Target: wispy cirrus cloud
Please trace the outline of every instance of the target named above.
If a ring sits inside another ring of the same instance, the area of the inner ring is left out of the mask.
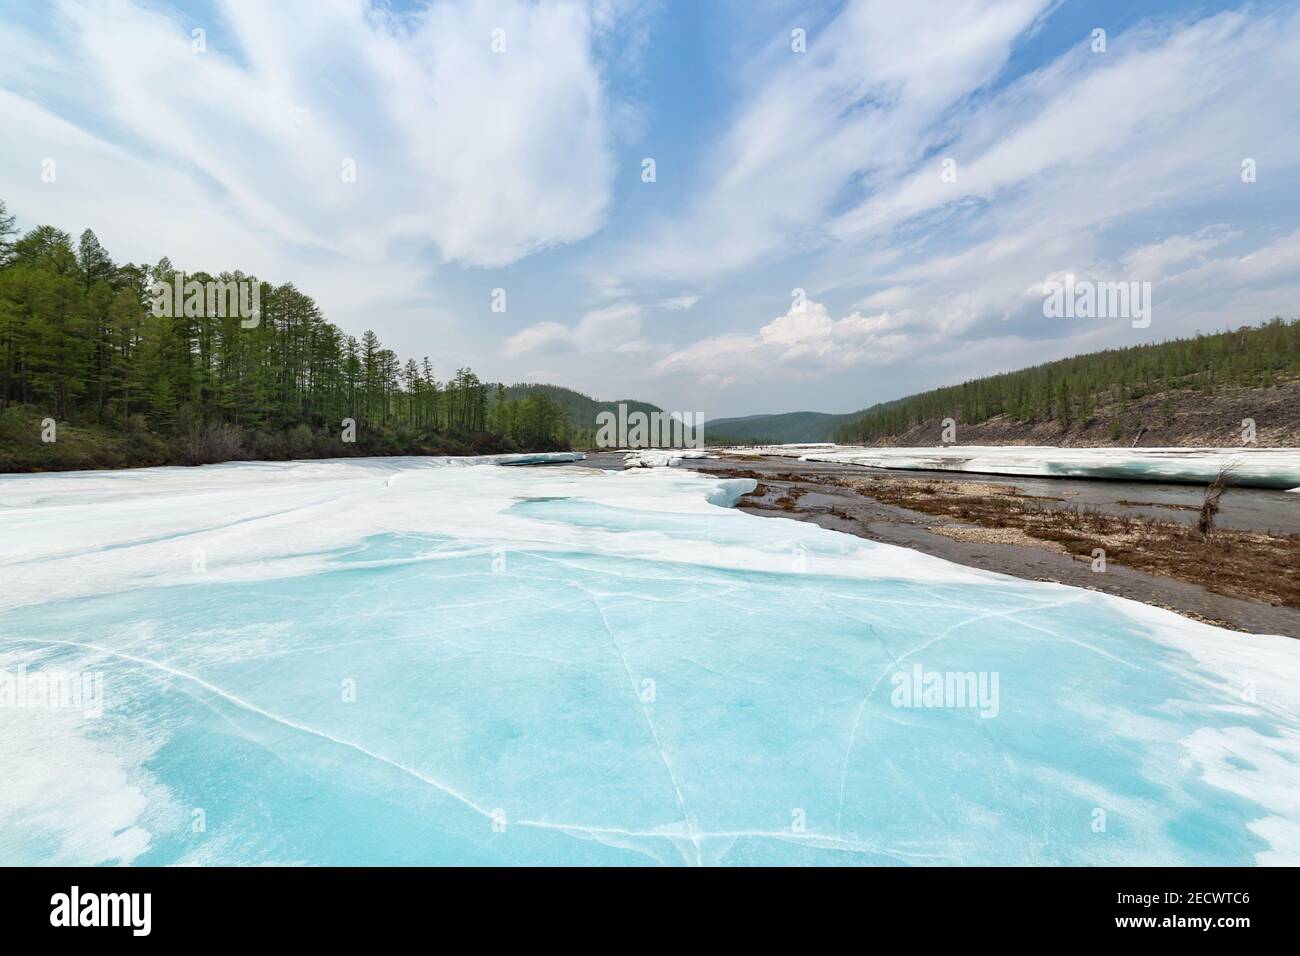
[[[23,54],[0,60],[0,87],[6,127],[0,150],[6,200],[27,222],[79,223],[97,228],[114,254],[153,261],[165,253],[186,267],[244,268],[278,280],[291,279],[323,299],[333,318],[356,329],[375,308],[415,308],[438,263],[475,268],[502,267],[544,249],[575,242],[601,229],[608,213],[613,175],[608,97],[592,38],[609,27],[609,4],[590,9],[580,4],[539,5],[515,0],[449,0],[403,14],[359,0],[217,1],[211,20],[130,0],[58,0],[39,28],[0,22],[0,49]],[[57,182],[41,181],[43,158],[57,162]]]
[[[1172,17],[1111,33],[1106,53],[1094,53],[1085,34],[1064,53],[991,89],[980,90],[980,72],[962,73],[967,88],[945,99],[953,105],[931,125],[895,126],[908,146],[885,145],[899,161],[887,164],[852,156],[825,169],[854,169],[861,195],[835,214],[819,209],[820,228],[803,283],[818,299],[847,301],[840,313],[889,314],[893,342],[880,353],[914,363],[960,365],[961,356],[988,363],[957,374],[969,375],[1006,366],[1010,355],[1022,362],[1134,340],[1130,323],[1048,323],[1042,314],[1043,280],[1069,271],[1100,279],[1148,280],[1156,286],[1156,319],[1148,336],[1160,338],[1293,312],[1300,295],[1300,257],[1286,258],[1292,238],[1261,222],[1288,203],[1284,180],[1300,171],[1300,128],[1289,115],[1300,92],[1300,16],[1293,10],[1244,9],[1206,17]],[[767,341],[770,324],[734,331],[678,346],[656,369],[696,374],[711,361],[737,361],[773,376],[800,374],[785,352]],[[799,353],[828,373],[873,365],[874,353],[842,342],[836,348]],[[1247,157],[1269,173],[1269,181],[1244,181],[1241,170]],[[875,143],[868,135],[848,151],[873,155]],[[832,138],[809,144],[809,151],[831,150]],[[975,340],[998,343],[990,352],[970,348]],[[943,159],[952,158],[955,176],[944,177]]]
[[[574,326],[552,321],[539,322],[528,326],[508,338],[505,349],[508,356],[513,357],[539,352],[574,351],[583,354],[601,351],[629,354],[646,351],[650,346],[641,338],[643,310],[638,304],[625,303],[586,312]]]
[[[792,52],[788,31],[779,33],[750,70],[752,90],[716,146],[701,159],[696,185],[675,212],[650,223],[649,234],[599,254],[590,269],[593,282],[618,287],[650,279],[703,280],[743,267],[766,255],[785,255],[822,244],[830,216],[843,191],[859,183],[886,179],[913,164],[926,150],[925,133],[958,101],[994,78],[1005,63],[1015,41],[1049,6],[1049,0],[952,0],[941,15],[925,5],[852,1],[836,17],[810,32],[805,53]]]
[[[1300,14],[1283,4],[1214,0],[1192,13],[1170,0],[1153,0],[1140,14],[1084,8],[1077,0],[956,0],[916,5],[879,0],[766,8],[605,0],[546,4],[509,0],[445,0],[402,10],[376,0],[215,0],[206,23],[159,0],[58,0],[49,8],[15,5],[0,23],[0,193],[23,223],[95,228],[115,257],[217,269],[237,266],[304,288],[349,332],[371,327],[404,355],[439,349],[489,378],[547,375],[590,392],[633,394],[673,407],[705,407],[692,390],[717,398],[710,414],[794,405],[850,408],[929,384],[1136,339],[1129,324],[1045,323],[1041,282],[1060,273],[1154,283],[1154,339],[1294,312],[1300,285],[1293,230],[1300,207],[1300,129],[1291,104],[1300,99]],[[786,312],[793,286],[813,296],[804,314]],[[640,183],[640,160],[661,157],[657,183]],[[510,313],[488,310],[493,288],[509,288]],[[1093,21],[1109,30],[1104,54],[1088,45]],[[792,26],[807,28],[807,53],[790,50]],[[58,183],[40,181],[42,159],[58,160]],[[192,29],[206,29],[207,52],[193,52]],[[1243,159],[1257,162],[1257,182],[1242,182]],[[491,51],[495,29],[504,30],[505,54]],[[355,161],[355,182],[340,176],[347,159]],[[943,159],[954,160],[955,178],[941,178]]]

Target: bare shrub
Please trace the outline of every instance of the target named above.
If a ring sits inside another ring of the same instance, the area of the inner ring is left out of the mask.
[[[192,425],[181,438],[181,456],[188,464],[196,465],[229,461],[238,457],[242,447],[242,433],[238,426],[225,423],[213,423],[202,425]]]
[[[1220,507],[1220,500],[1232,482],[1233,468],[1229,465],[1224,465],[1216,478],[1206,489],[1204,500],[1201,507],[1197,526],[1202,538],[1208,538],[1213,531],[1216,517]]]
[[[289,431],[286,438],[291,456],[295,458],[301,457],[312,449],[314,441],[314,435],[310,427],[305,424],[299,424]]]

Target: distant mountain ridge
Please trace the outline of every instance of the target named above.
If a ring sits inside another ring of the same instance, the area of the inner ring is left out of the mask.
[[[705,437],[708,444],[727,444],[824,442],[831,441],[835,430],[856,420],[862,413],[837,414],[807,411],[794,412],[709,420],[705,422]]]

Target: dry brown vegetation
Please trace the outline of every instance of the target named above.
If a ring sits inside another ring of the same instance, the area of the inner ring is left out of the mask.
[[[800,498],[815,484],[845,489],[885,504],[946,519],[928,530],[959,540],[1043,547],[1072,554],[1081,560],[1092,561],[1094,548],[1104,548],[1108,562],[1200,585],[1215,593],[1282,606],[1300,607],[1300,535],[1215,527],[1211,518],[1207,533],[1200,532],[1201,521],[1194,524],[1107,512],[1093,507],[1071,505],[1066,498],[1025,494],[1016,486],[976,481],[890,476],[868,477],[792,472],[765,473],[744,469],[715,469],[712,474],[729,477],[749,477],[760,481],[754,492],[742,499],[745,505],[762,510],[798,511]],[[1228,485],[1216,482],[1207,496],[1211,509]],[[767,482],[797,483],[774,500],[770,497],[777,489]],[[834,506],[829,513],[846,520],[855,520],[853,513]],[[1190,506],[1170,505],[1179,510],[1201,510]]]
[[[1199,584],[1216,593],[1288,606],[1300,606],[1300,535],[1210,527],[1203,535],[1198,526],[1137,516],[1111,514],[1095,508],[1079,507],[1025,494],[1013,486],[968,482],[881,477],[868,479],[832,477],[827,482],[853,490],[881,502],[986,528],[1014,528],[1037,540],[1056,543],[1083,560],[1092,560],[1093,548],[1105,549],[1107,560],[1133,568]]]
[[[768,498],[774,489],[758,478],[762,477],[757,472],[736,470],[720,470],[714,473],[731,477],[750,477],[758,480],[755,489],[741,497],[745,505],[762,510],[779,510],[792,513],[798,510],[798,501],[808,490],[797,486],[790,486],[778,497],[769,501]],[[782,476],[767,476],[775,480],[787,480]]]

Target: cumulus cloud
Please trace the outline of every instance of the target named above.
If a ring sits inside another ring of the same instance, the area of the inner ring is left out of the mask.
[[[823,303],[806,300],[792,305],[787,313],[765,324],[753,335],[733,333],[705,338],[670,354],[656,363],[655,371],[664,374],[686,371],[699,374],[702,385],[717,385],[737,372],[842,370],[893,361],[905,352],[909,341],[899,322],[887,313],[867,316],[856,311],[839,319],[832,318]]]

